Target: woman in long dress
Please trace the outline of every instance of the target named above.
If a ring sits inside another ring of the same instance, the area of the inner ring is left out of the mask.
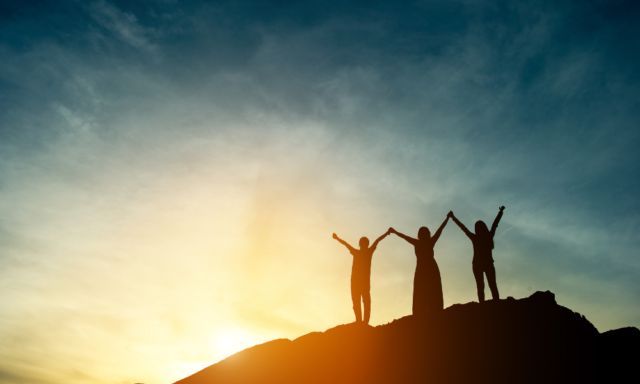
[[[448,216],[433,236],[427,227],[421,227],[418,232],[418,238],[415,239],[398,232],[392,228],[388,229],[392,233],[394,233],[414,246],[417,259],[417,263],[414,280],[413,307],[413,315],[431,311],[438,311],[444,309],[441,278],[439,269],[434,257],[434,247],[448,221]]]

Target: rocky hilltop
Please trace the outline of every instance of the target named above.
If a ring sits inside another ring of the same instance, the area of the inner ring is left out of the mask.
[[[354,323],[335,327],[324,332],[313,332],[294,340],[278,339],[247,349],[180,381],[175,384],[279,383],[346,383],[563,383],[636,382],[639,376],[635,367],[640,360],[640,330],[632,327],[601,333],[583,316],[557,304],[553,292],[535,292],[531,297],[518,300],[512,299],[454,305],[437,314],[409,316],[375,327]]]

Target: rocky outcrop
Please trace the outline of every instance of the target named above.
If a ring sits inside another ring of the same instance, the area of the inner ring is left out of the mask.
[[[640,331],[636,328],[625,328],[601,334],[585,317],[557,304],[553,292],[537,292],[528,298],[453,305],[440,313],[406,317],[375,327],[352,323],[335,327],[324,332],[314,332],[293,340],[279,339],[249,348],[176,383],[182,384],[275,383],[493,383],[587,383],[620,381],[634,373],[633,367],[640,359]]]

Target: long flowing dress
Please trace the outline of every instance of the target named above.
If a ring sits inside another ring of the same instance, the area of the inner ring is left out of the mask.
[[[414,244],[417,263],[414,280],[413,309],[413,314],[423,313],[429,311],[435,311],[442,310],[444,306],[443,301],[443,295],[440,271],[434,258],[433,243],[428,241],[418,241]]]

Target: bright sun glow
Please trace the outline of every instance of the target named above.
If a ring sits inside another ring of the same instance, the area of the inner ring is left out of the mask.
[[[217,354],[221,356],[221,358],[225,358],[240,351],[255,345],[254,338],[251,334],[241,329],[235,328],[223,330],[217,333],[214,338],[214,347]]]

